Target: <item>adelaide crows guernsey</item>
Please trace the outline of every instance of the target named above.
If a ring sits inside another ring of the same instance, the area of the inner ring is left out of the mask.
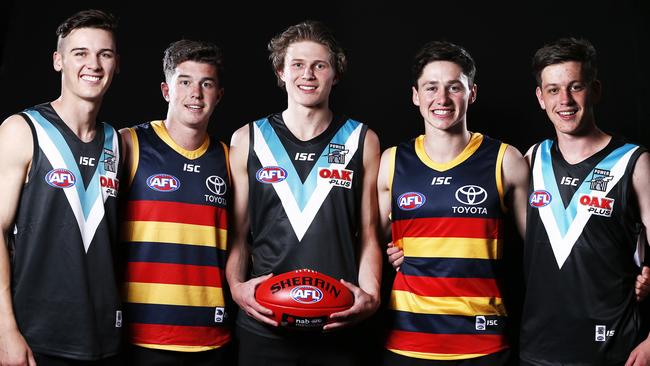
[[[635,162],[644,149],[614,138],[605,148],[580,163],[573,165],[566,162],[558,150],[556,141],[547,140],[537,145],[532,154],[532,179],[528,210],[524,265],[527,285],[522,323],[521,344],[521,357],[526,360],[573,365],[622,364],[639,341],[640,321],[635,298],[634,286],[639,267],[634,261],[640,220],[631,180]]]
[[[389,307],[390,329],[386,345],[387,350],[409,357],[434,360],[452,360],[474,358],[497,352],[508,346],[504,335],[506,315],[499,284],[499,265],[502,257],[503,211],[502,161],[507,145],[478,133],[473,133],[469,143],[461,154],[450,162],[443,164],[433,162],[424,151],[424,135],[392,149],[390,176],[392,233],[393,242],[404,251],[404,260],[394,280]]]
[[[42,104],[21,113],[31,128],[34,140],[34,152],[27,182],[23,187],[15,221],[15,229],[10,236],[11,256],[11,286],[15,316],[20,331],[33,351],[49,355],[82,360],[95,360],[116,354],[119,349],[122,317],[119,293],[116,284],[113,255],[117,238],[117,180],[120,154],[119,137],[114,129],[107,124],[98,124],[94,140],[86,143],[80,140],[61,119],[50,104]]]
[[[335,118],[324,132],[309,141],[300,141],[291,133],[283,122],[281,113],[250,123],[250,149],[248,158],[249,198],[252,264],[250,276],[255,277],[269,273],[278,274],[297,269],[306,268],[321,272],[357,284],[357,256],[359,244],[358,224],[363,178],[363,149],[367,126],[351,119]],[[237,322],[247,330],[269,336],[274,332],[241,312]]]
[[[126,280],[126,318],[129,341],[141,347],[190,352],[210,350],[221,346],[230,340],[230,331],[225,325],[224,274],[227,238],[227,212],[230,190],[230,180],[226,145],[208,137],[198,149],[191,151],[185,150],[171,139],[162,121],[154,121],[130,129],[133,146],[129,188],[125,192],[125,215],[122,230],[122,236],[128,251]]]

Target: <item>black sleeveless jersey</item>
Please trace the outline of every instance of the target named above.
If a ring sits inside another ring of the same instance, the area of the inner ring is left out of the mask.
[[[639,341],[640,322],[634,291],[635,278],[639,270],[635,257],[640,220],[632,185],[632,174],[636,159],[646,150],[613,138],[605,148],[582,162],[572,165],[563,159],[555,141],[546,140],[535,147],[532,157],[532,178],[528,210],[524,265],[527,285],[522,323],[521,357],[525,360],[573,365],[599,365],[622,364]]]
[[[363,178],[363,148],[367,126],[351,119],[335,118],[327,129],[320,135],[308,141],[300,141],[288,130],[279,113],[250,124],[250,147],[248,159],[250,231],[250,244],[252,256],[251,278],[270,273],[278,274],[297,269],[306,268],[318,271],[336,278],[358,283],[358,224]],[[274,331],[241,312],[238,321],[242,327],[259,334],[272,335]]]
[[[22,115],[31,127],[34,140],[34,151],[28,182],[24,185],[16,215],[14,232],[10,241],[13,253],[11,259],[11,283],[15,315],[20,331],[33,351],[56,356],[84,360],[99,359],[116,354],[119,348],[122,318],[120,300],[115,279],[113,255],[117,238],[117,209],[119,146],[119,136],[109,124],[99,124],[93,141],[84,144],[64,123],[48,103],[24,111]]]

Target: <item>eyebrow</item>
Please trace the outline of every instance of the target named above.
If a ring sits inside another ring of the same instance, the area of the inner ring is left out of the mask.
[[[78,47],[70,49],[70,52],[81,51],[89,51],[89,48],[85,47]],[[109,48],[99,49],[98,53],[107,52],[115,53],[116,52],[112,49]]]
[[[184,74],[180,74],[177,78],[178,79],[182,79],[180,78],[187,79],[192,79],[192,76]],[[200,81],[204,81],[209,80],[215,82],[217,82],[216,78],[210,77],[203,77],[205,78],[201,78]]]

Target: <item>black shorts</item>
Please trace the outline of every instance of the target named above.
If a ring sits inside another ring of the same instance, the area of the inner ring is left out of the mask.
[[[292,336],[280,338],[271,338],[263,336],[238,328],[237,334],[239,342],[239,366],[357,366],[362,364],[361,360],[366,352],[359,346],[364,344],[364,339],[360,339],[357,332],[346,330],[329,333],[297,333]]]
[[[91,361],[87,361],[77,360],[73,359],[47,355],[41,353],[33,352],[34,358],[38,366],[123,366],[123,360],[120,355],[112,356],[103,359]]]
[[[233,363],[228,356],[228,345],[212,350],[197,352],[184,352],[172,351],[148,348],[130,345],[125,356],[125,365],[142,366],[182,366],[186,365],[199,366],[219,366],[232,365]]]
[[[388,350],[384,350],[384,355],[382,363],[383,366],[503,366],[507,365],[510,358],[510,350],[506,349],[495,353],[475,358],[456,360],[432,360],[408,357],[398,354]]]

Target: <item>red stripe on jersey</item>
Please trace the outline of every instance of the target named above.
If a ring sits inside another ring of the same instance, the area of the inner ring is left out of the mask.
[[[390,332],[385,348],[406,351],[439,354],[477,354],[484,355],[493,353],[508,347],[507,343],[503,335],[486,335],[446,334],[433,334],[394,330]]]
[[[501,296],[497,283],[494,279],[484,278],[462,278],[424,277],[404,275],[402,272],[397,272],[392,289],[395,290],[407,291],[414,294],[422,296],[449,297],[495,297],[500,298]]]
[[[133,323],[129,325],[131,343],[138,344],[156,344],[163,345],[194,346],[199,347],[220,346],[228,342],[231,336],[229,330],[223,327],[182,326],[176,325],[144,324],[138,323]]]
[[[128,266],[126,282],[132,282],[153,283],[187,285],[222,287],[223,270],[213,266],[203,266],[179,264],[139,262],[129,262]]]
[[[489,218],[416,218],[393,221],[392,229],[395,234],[394,241],[403,237],[431,237],[442,238],[446,237],[469,238],[476,238],[497,239],[501,237],[502,229],[502,220]]]
[[[162,201],[135,200],[127,202],[126,221],[154,221],[213,226],[222,229],[227,229],[227,213],[225,209],[219,207],[204,205]]]

